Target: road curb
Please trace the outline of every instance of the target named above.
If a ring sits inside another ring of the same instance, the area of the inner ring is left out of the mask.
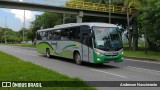
[[[160,62],[160,59],[153,59],[145,58],[133,57],[123,56],[127,59],[133,59],[146,61],[147,61]]]

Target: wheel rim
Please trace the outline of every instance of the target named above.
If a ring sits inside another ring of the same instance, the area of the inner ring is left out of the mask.
[[[81,64],[80,55],[76,55],[75,60],[76,60],[76,64]]]
[[[49,50],[46,51],[46,56],[49,57],[50,57],[49,52]]]

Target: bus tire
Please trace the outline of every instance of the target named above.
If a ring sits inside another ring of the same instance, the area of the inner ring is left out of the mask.
[[[48,49],[46,49],[46,57],[50,58],[51,57],[50,52],[50,50]]]
[[[78,52],[74,54],[74,59],[76,64],[81,65],[82,63],[80,54]]]

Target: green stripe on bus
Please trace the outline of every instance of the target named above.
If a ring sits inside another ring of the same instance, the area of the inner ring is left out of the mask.
[[[55,52],[54,53],[58,55],[61,55],[64,51],[66,48],[76,46],[75,44],[70,44],[72,45],[68,45],[64,47],[62,52],[59,53]]]
[[[103,54],[99,55],[97,55],[95,51],[93,51],[93,55],[94,63],[109,63],[109,60],[114,58],[118,59],[113,62],[123,62],[123,54],[119,54],[115,56],[108,56]]]
[[[52,47],[49,43],[45,42],[40,42],[40,43],[36,45],[38,53],[39,52],[45,54],[46,52],[46,48],[49,48],[51,54],[52,54],[54,49]]]

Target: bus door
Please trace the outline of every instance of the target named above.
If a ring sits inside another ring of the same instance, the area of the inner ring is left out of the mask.
[[[60,30],[55,30],[53,33],[53,40],[51,44],[53,48],[53,54],[56,56],[60,56],[61,55],[61,51],[60,48],[61,50],[60,45],[60,41],[61,37],[60,34]]]
[[[92,40],[90,40],[89,36],[90,32],[89,28],[88,30],[81,30],[83,31],[82,36],[82,57],[83,61],[90,62],[92,62],[92,51],[93,51],[91,47],[92,46],[91,43],[92,45]]]
[[[55,49],[53,51],[54,55],[59,56],[61,56],[61,51],[60,42],[59,41],[55,41],[54,44],[53,48]]]

